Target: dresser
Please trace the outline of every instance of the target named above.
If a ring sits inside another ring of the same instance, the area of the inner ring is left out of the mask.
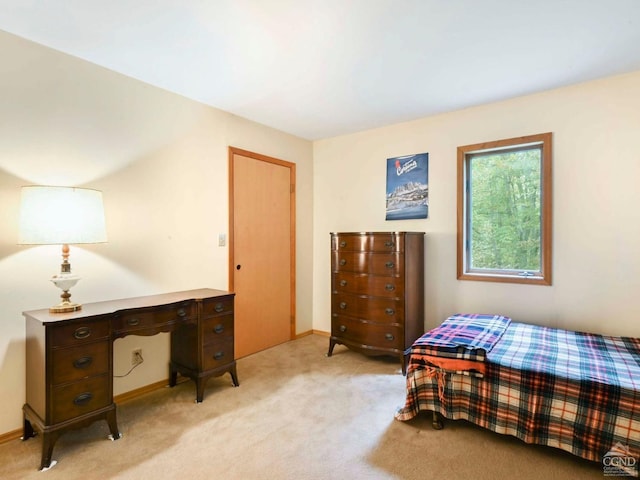
[[[113,440],[120,438],[116,418],[116,408],[113,398],[113,340],[129,335],[151,336],[161,332],[171,332],[171,359],[169,367],[169,385],[175,387],[178,373],[192,379],[196,385],[196,402],[202,402],[206,380],[229,372],[234,386],[238,385],[233,345],[234,315],[234,293],[210,289],[201,289],[172,293],[85,304],[80,311],[65,313],[49,313],[48,309],[24,312],[26,323],[26,402],[24,406],[23,441],[33,437],[37,430],[43,434],[41,469],[50,466],[54,445],[61,434],[68,430],[85,426],[97,420],[106,419]]]
[[[367,355],[385,355],[398,357],[402,365],[402,372],[406,375],[406,357],[413,342],[424,333],[424,232],[350,232],[346,233],[331,233],[331,333],[328,356],[332,356],[335,345],[340,344]]]

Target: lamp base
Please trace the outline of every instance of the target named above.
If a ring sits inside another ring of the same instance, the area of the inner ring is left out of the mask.
[[[75,285],[79,281],[80,277],[71,273],[69,264],[65,269],[65,264],[63,263],[61,273],[53,276],[51,280],[55,285],[63,291],[63,292],[60,296],[62,300],[59,304],[49,308],[49,313],[59,313],[72,312],[81,310],[82,306],[81,304],[75,303],[70,301],[71,294],[69,293],[69,289]]]
[[[49,308],[49,313],[61,313],[78,311],[82,309],[82,305],[77,303],[69,302],[64,302],[64,301],[59,304]]]

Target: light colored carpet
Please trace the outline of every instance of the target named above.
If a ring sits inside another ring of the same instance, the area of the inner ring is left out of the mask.
[[[405,423],[394,420],[394,411],[404,403],[405,380],[396,359],[367,357],[337,346],[332,357],[326,357],[328,337],[311,335],[239,360],[237,368],[240,386],[234,389],[228,374],[208,381],[203,404],[195,404],[195,385],[190,380],[172,388],[163,388],[118,406],[118,422],[123,438],[114,442],[107,440],[108,430],[105,422],[99,421],[86,428],[66,433],[57,442],[53,455],[58,464],[43,473],[38,471],[42,441],[38,436],[25,442],[17,440],[0,445],[0,479],[74,480],[113,479],[314,479],[403,479],[492,480],[507,479],[582,480],[604,478],[601,466],[549,448],[527,445],[516,439],[488,432],[464,422],[447,421],[443,431],[431,429],[431,416],[427,414]]]

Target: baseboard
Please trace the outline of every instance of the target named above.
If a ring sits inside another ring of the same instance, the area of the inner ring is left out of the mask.
[[[6,443],[13,440],[19,439],[22,437],[22,433],[23,433],[22,429],[12,431],[1,434],[0,435],[0,444]]]
[[[331,333],[313,329],[299,334],[296,334],[295,338],[296,340],[307,336],[315,334],[328,337],[329,337]]]
[[[169,385],[169,378],[161,381],[150,384],[127,392],[118,395],[114,397],[114,401],[116,404],[120,403],[124,403],[131,400],[135,399],[143,395],[165,387]],[[189,378],[183,377],[178,377],[177,384],[184,382],[189,381]]]
[[[330,332],[323,331],[314,329],[313,331],[312,329],[312,333],[315,334],[327,337],[329,337],[331,336]]]

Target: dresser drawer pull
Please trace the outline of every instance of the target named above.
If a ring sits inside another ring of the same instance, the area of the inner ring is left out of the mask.
[[[77,396],[73,401],[74,404],[78,406],[83,406],[87,404],[92,400],[93,396],[90,392],[86,392]]]
[[[85,356],[74,360],[73,364],[75,368],[80,369],[84,369],[89,367],[92,363],[92,357],[88,356]]]
[[[341,280],[339,284],[340,284],[341,288],[342,287],[348,286],[347,285],[348,282],[345,280]]]
[[[385,339],[389,341],[393,341],[394,339],[395,338],[393,334],[389,333],[388,333],[386,334],[385,335]]]
[[[347,308],[347,303],[345,302],[340,302],[339,307],[339,308],[344,310],[345,309]]]
[[[219,360],[225,356],[225,353],[223,351],[219,351],[214,354],[213,357],[215,360]]]
[[[395,314],[395,310],[392,308],[386,308],[385,311],[386,314],[391,316]]]
[[[224,305],[221,303],[217,303],[214,308],[215,312],[219,313],[223,311],[224,311]]]
[[[79,339],[78,340],[87,338],[91,335],[91,331],[90,327],[83,326],[76,329],[73,335],[75,339]]]
[[[393,268],[395,267],[395,263],[393,262],[387,262],[385,265],[386,268]]]
[[[386,246],[384,247],[393,247],[395,245],[393,241],[386,241],[384,245]]]
[[[339,245],[342,249],[343,248],[347,246],[347,242],[345,241],[341,241]]]
[[[127,324],[130,326],[135,326],[139,325],[141,319],[134,317],[132,318],[127,319]]]
[[[346,333],[347,327],[345,325],[340,325],[339,330],[344,333],[345,331]]]
[[[214,333],[219,334],[223,332],[224,330],[224,326],[221,324],[219,324],[215,326],[213,330],[214,330]]]
[[[180,308],[179,310],[178,308],[177,315],[180,317],[185,317],[186,315],[187,314],[185,309],[184,308]]]
[[[385,290],[390,291],[394,291],[395,289],[395,285],[391,284],[386,284],[385,286]]]
[[[345,266],[347,262],[346,259],[342,259],[339,261],[339,265],[341,266]]]

